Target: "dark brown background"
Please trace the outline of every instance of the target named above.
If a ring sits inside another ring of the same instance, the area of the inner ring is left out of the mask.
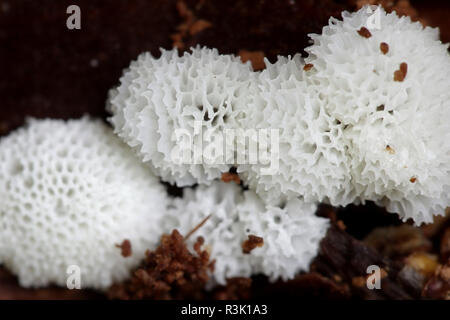
[[[176,0],[90,0],[84,1],[68,0],[0,0],[0,135],[22,124],[25,116],[65,118],[78,117],[85,113],[104,116],[104,104],[108,89],[117,83],[122,69],[141,52],[149,51],[158,56],[159,47],[172,48],[171,35],[177,32],[177,28],[184,20],[176,6]],[[301,51],[307,44],[307,33],[320,31],[330,15],[338,15],[342,9],[353,10],[356,6],[353,1],[311,0],[292,2],[288,0],[269,1],[255,0],[220,1],[188,1],[188,6],[199,19],[203,19],[211,23],[211,27],[193,36],[188,35],[185,40],[187,47],[198,43],[218,48],[221,53],[236,53],[241,49],[255,51],[260,50],[272,59],[278,54],[294,54]],[[431,25],[440,25],[443,29],[443,40],[450,41],[450,31],[448,21],[450,17],[450,1],[415,1],[414,4],[424,18],[432,17]],[[82,30],[68,30],[66,26],[66,7],[71,4],[79,4],[82,14]]]

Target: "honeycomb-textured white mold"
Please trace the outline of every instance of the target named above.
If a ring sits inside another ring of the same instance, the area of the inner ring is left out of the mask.
[[[179,57],[177,50],[161,51],[161,57],[157,59],[146,53],[140,55],[124,72],[118,87],[109,91],[108,108],[112,114],[110,120],[117,134],[134,149],[144,162],[148,162],[157,175],[166,181],[182,186],[192,185],[196,183],[208,183],[212,180],[218,178],[234,164],[234,155],[226,154],[224,146],[219,152],[213,145],[214,138],[209,142],[208,132],[223,138],[223,143],[233,144],[235,140],[229,141],[224,138],[224,130],[241,127],[242,110],[246,108],[254,82],[250,80],[254,75],[249,62],[245,64],[237,57],[230,55],[220,55],[217,50],[197,47]],[[208,159],[202,157],[208,150],[215,150]],[[186,135],[191,137],[191,143],[183,144]],[[201,151],[194,152],[193,145]],[[184,154],[190,155],[183,159]]]
[[[310,71],[305,71],[303,62],[299,54],[292,58],[279,57],[277,62],[273,64],[266,60],[266,69],[259,75],[258,80],[259,89],[256,97],[250,102],[245,128],[268,129],[273,129],[278,131],[279,142],[269,143],[269,151],[274,153],[274,147],[279,148],[279,152],[276,156],[279,160],[277,168],[273,163],[269,165],[259,161],[255,164],[238,166],[238,171],[246,184],[264,199],[268,204],[278,204],[294,198],[301,198],[307,202],[327,202],[333,205],[344,205],[350,203],[354,200],[354,195],[350,180],[349,161],[346,145],[343,138],[343,125],[328,113],[325,106],[329,101],[328,97],[315,91],[314,87],[308,85],[306,79]],[[276,170],[268,173],[263,172],[271,166]]]
[[[450,58],[447,45],[440,43],[438,29],[423,26],[418,22],[411,22],[410,17],[398,17],[395,12],[387,14],[380,6],[375,12],[364,6],[356,13],[343,12],[343,21],[332,18],[320,35],[312,34],[313,45],[306,49],[309,55],[305,62],[315,65],[308,78],[309,86],[317,89],[319,95],[327,96],[326,113],[344,125],[343,136],[347,142],[351,163],[352,180],[360,201],[372,200],[386,207],[389,211],[398,213],[402,219],[412,218],[416,224],[432,221],[433,214],[443,214],[446,206],[450,205],[450,103]],[[403,62],[407,64],[407,73],[403,81],[395,81],[394,74]],[[372,36],[362,37],[357,31],[366,26]],[[385,55],[380,48],[382,41],[388,45],[389,49]]]
[[[28,287],[39,287],[51,284],[66,286],[68,266],[77,265],[81,273],[81,288],[105,289],[113,283],[126,279],[143,258],[146,250],[156,245],[160,236],[159,220],[167,208],[167,195],[159,181],[114,134],[112,130],[101,122],[83,118],[66,122],[59,120],[29,120],[25,127],[21,128],[0,140],[0,262],[18,276],[21,285]],[[116,245],[126,239],[130,240],[133,254],[125,259]]]
[[[184,236],[206,218],[211,215],[209,219],[187,240],[191,248],[198,236],[202,236],[205,240],[205,246],[210,251],[211,259],[216,259],[215,268],[211,278],[213,283],[225,284],[227,278],[236,277],[247,277],[257,274],[265,274],[272,280],[281,279],[285,280],[292,279],[299,271],[308,271],[310,262],[318,252],[320,241],[325,235],[329,225],[329,220],[315,216],[317,205],[313,204],[308,204],[296,199],[289,202],[285,208],[265,206],[262,200],[252,191],[247,191],[243,193],[241,188],[233,183],[213,182],[209,187],[199,186],[195,190],[185,189],[184,197],[175,199],[173,206],[169,211],[164,228],[168,231],[176,227]],[[243,254],[242,243],[248,239],[248,235],[254,235],[264,238],[264,246],[255,248],[248,254]]]

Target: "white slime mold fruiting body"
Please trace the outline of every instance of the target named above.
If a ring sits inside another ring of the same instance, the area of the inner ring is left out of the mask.
[[[0,262],[18,276],[20,284],[26,287],[38,287],[53,284],[66,286],[68,266],[76,265],[81,272],[79,280],[82,288],[105,289],[113,283],[126,279],[143,258],[146,250],[155,246],[160,236],[160,218],[164,215],[168,200],[163,186],[114,134],[103,122],[84,118],[66,122],[59,120],[29,120],[27,125],[0,140]],[[133,254],[125,259],[116,245],[126,239],[130,240]]]
[[[326,96],[318,93],[313,86],[308,86],[306,79],[310,71],[305,71],[300,55],[290,58],[279,57],[277,63],[271,64],[266,60],[266,69],[259,75],[258,80],[259,91],[250,104],[245,124],[249,128],[279,130],[279,167],[270,174],[264,174],[267,165],[260,163],[238,166],[238,172],[242,175],[244,182],[268,203],[273,204],[278,204],[294,198],[301,198],[307,202],[327,202],[333,205],[346,205],[354,200],[353,190],[350,183],[349,160],[344,142],[342,125],[326,112],[325,105],[328,101]]]
[[[118,87],[110,91],[108,107],[112,114],[110,120],[117,134],[134,149],[143,161],[148,163],[155,173],[168,182],[183,186],[192,185],[196,183],[208,184],[230,168],[234,163],[234,153],[231,158],[225,153],[212,153],[210,158],[204,157],[206,150],[212,149],[214,140],[208,141],[215,133],[224,138],[224,130],[239,128],[242,112],[246,107],[253,85],[250,79],[254,76],[250,63],[243,64],[239,58],[231,55],[219,55],[217,50],[197,47],[180,57],[177,50],[162,51],[161,57],[157,59],[146,53],[142,54],[125,70]],[[190,142],[185,145],[182,135],[187,136]],[[230,145],[235,142],[224,139],[225,143]],[[190,158],[182,158],[187,153]],[[193,151],[197,147],[201,152]],[[200,128],[195,126],[200,122]]]
[[[398,17],[395,12],[387,14],[380,6],[377,10],[380,24],[369,29],[370,37],[364,37],[357,32],[367,25],[369,10],[365,7],[354,13],[343,12],[343,21],[332,18],[320,35],[311,35],[314,44],[305,50],[310,54],[306,62],[315,65],[307,81],[321,94],[328,97],[325,112],[344,125],[343,135],[348,147],[352,179],[358,198],[355,202],[371,200],[385,206],[389,211],[398,213],[404,220],[412,218],[416,224],[432,221],[433,214],[443,214],[446,206],[450,205],[450,90],[450,58],[447,45],[440,43],[437,29],[422,26],[419,22],[411,22],[410,17]],[[405,79],[394,78],[394,74],[404,62],[407,70]],[[386,53],[381,52],[381,42],[389,45]]]
[[[211,259],[216,259],[215,268],[211,278],[213,283],[225,284],[227,278],[236,277],[247,277],[257,274],[267,275],[271,280],[281,279],[285,280],[292,279],[299,271],[308,271],[311,260],[317,255],[320,241],[325,235],[329,225],[329,220],[315,216],[317,205],[313,204],[308,204],[296,199],[289,201],[285,208],[264,205],[263,201],[252,191],[242,192],[241,188],[233,183],[214,182],[209,186],[199,186],[195,190],[185,189],[184,197],[175,200],[167,218],[164,229],[169,230],[176,228],[184,235],[210,215],[209,219],[188,239],[188,243],[191,248],[198,236],[202,236],[205,240],[204,244],[210,251]],[[242,243],[248,239],[249,234],[264,238],[264,246],[253,249],[249,254],[243,254]]]

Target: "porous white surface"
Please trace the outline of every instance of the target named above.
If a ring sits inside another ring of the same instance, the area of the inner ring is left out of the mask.
[[[305,61],[314,65],[308,78],[309,86],[316,88],[320,95],[329,97],[324,112],[339,121],[345,128],[343,135],[347,141],[351,164],[352,180],[360,201],[372,200],[386,207],[389,211],[398,213],[404,220],[412,218],[416,224],[432,221],[433,214],[443,214],[446,206],[450,205],[450,116],[450,59],[447,45],[440,43],[438,29],[423,26],[418,22],[411,22],[410,17],[398,17],[395,12],[388,14],[379,6],[378,10],[380,26],[372,23],[367,24],[369,14],[366,6],[355,13],[343,12],[343,21],[332,18],[320,35],[312,34],[313,45],[306,49],[310,56]],[[404,61],[409,66],[404,81],[394,81],[394,73]],[[370,39],[361,36],[356,32],[362,27],[367,27],[371,33]],[[389,53],[383,54],[379,48],[382,41],[389,45]]]
[[[192,185],[196,183],[208,183],[212,180],[220,177],[221,173],[226,172],[234,162],[234,154],[228,157],[223,157],[225,147],[218,151],[206,133],[209,129],[212,134],[220,133],[225,143],[233,144],[235,140],[229,141],[222,134],[225,129],[238,128],[243,110],[252,96],[249,92],[254,85],[250,78],[254,77],[250,63],[243,64],[239,58],[232,55],[220,55],[217,50],[197,47],[179,57],[177,50],[161,50],[161,58],[155,58],[149,53],[143,53],[124,72],[118,87],[110,91],[108,107],[112,114],[110,120],[117,134],[134,149],[144,162],[148,162],[156,174],[166,181],[182,186]],[[186,135],[176,136],[180,129],[187,133],[191,138],[192,143],[182,144]],[[202,157],[206,150],[217,150],[207,159]],[[191,156],[190,161],[182,159],[186,149]],[[195,129],[195,121],[199,121],[201,132]],[[194,154],[192,144],[202,152]]]
[[[225,284],[227,278],[236,277],[248,277],[252,275],[261,274],[267,275],[272,281],[280,278],[284,280],[291,279],[299,272],[308,270],[310,262],[318,252],[320,241],[325,235],[329,225],[329,220],[315,216],[317,206],[313,204],[306,204],[299,200],[294,200],[288,203],[285,208],[265,206],[262,200],[252,191],[242,192],[241,188],[233,183],[213,182],[209,187],[200,186],[195,189],[184,189],[184,198],[176,198],[163,227],[168,231],[176,227],[184,236],[211,214],[210,218],[188,239],[190,249],[199,235],[205,239],[204,245],[210,251],[211,259],[216,259],[215,269],[212,275],[212,283]],[[242,243],[248,239],[248,235],[263,237],[265,245],[254,249],[248,254],[244,254],[242,250]]]
[[[101,122],[84,118],[66,122],[59,120],[29,120],[26,126],[13,132],[0,140],[0,262],[18,276],[21,285],[27,287],[39,287],[51,284],[66,286],[69,265],[77,265],[81,271],[81,287],[103,289],[115,282],[126,279],[144,256],[145,250],[154,247],[160,236],[159,219],[165,212],[168,200],[164,189],[150,172],[114,134],[112,130]],[[132,256],[124,258],[116,244],[121,244],[124,239],[130,239],[132,247]]]
[[[279,160],[278,168],[274,165],[275,161],[271,164],[275,170],[268,173],[264,172],[271,166],[260,161],[255,164],[238,166],[238,171],[246,184],[264,199],[268,204],[279,204],[294,198],[301,198],[307,202],[327,202],[333,205],[344,205],[350,203],[354,200],[354,195],[350,180],[349,160],[345,143],[343,139],[343,126],[327,112],[325,105],[330,102],[327,96],[316,91],[313,86],[308,86],[306,79],[311,71],[303,71],[304,64],[299,54],[292,58],[279,57],[275,64],[271,64],[266,59],[266,68],[258,77],[258,91],[256,97],[250,102],[245,128],[273,129],[278,131],[279,141],[269,142],[269,152],[274,153]],[[280,151],[276,155],[275,145]]]

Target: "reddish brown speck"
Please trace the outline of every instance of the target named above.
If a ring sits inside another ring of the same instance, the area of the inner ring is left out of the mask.
[[[336,274],[333,276],[333,279],[337,282],[342,282],[342,277],[340,275]]]
[[[362,288],[362,287],[366,286],[366,279],[364,277],[360,276],[356,277],[353,277],[351,280],[353,286],[356,287]]]
[[[200,19],[194,22],[189,29],[189,33],[192,35],[194,35],[206,29],[211,27],[212,25],[209,21]]]
[[[402,82],[405,78],[407,74],[407,64],[403,62],[403,63],[400,64],[400,68],[394,72],[394,81],[397,81]]]
[[[223,173],[221,179],[223,182],[228,183],[232,181],[239,185],[241,181],[239,175],[235,173],[227,172],[225,173]]]
[[[115,246],[121,249],[121,253],[123,257],[128,257],[132,255],[132,248],[131,243],[129,240],[125,239],[120,245],[117,245]]]
[[[407,64],[404,62],[400,64],[400,69],[404,74],[406,77],[407,71]]]
[[[380,49],[383,54],[387,54],[389,50],[389,45],[387,43],[383,42],[381,43],[380,44]]]
[[[395,152],[395,150],[388,145],[386,147],[386,152],[387,150],[390,154],[394,154]]]
[[[263,51],[256,51],[240,50],[238,54],[243,62],[246,63],[244,62],[250,61],[254,70],[262,70],[265,68],[265,64],[264,59],[265,56]]]
[[[195,244],[194,245],[194,251],[198,253],[200,256],[201,254],[201,248],[203,245],[205,241],[203,237],[199,236],[198,238],[197,236],[197,240]]]
[[[247,240],[242,243],[242,247],[243,251],[244,254],[248,254],[254,249],[257,247],[262,247],[264,243],[264,241],[262,237],[260,237],[253,235],[249,235]]]
[[[411,183],[415,183],[417,179],[415,177],[411,177],[410,180]]]
[[[342,220],[338,220],[336,224],[337,224],[338,228],[344,231],[345,229],[346,231],[346,226]]]
[[[305,66],[303,68],[304,71],[308,71],[312,69],[314,66],[313,64],[305,64]]]
[[[363,27],[362,26],[360,30],[358,30],[358,34],[363,37],[368,38],[372,37],[370,32],[367,28]]]

